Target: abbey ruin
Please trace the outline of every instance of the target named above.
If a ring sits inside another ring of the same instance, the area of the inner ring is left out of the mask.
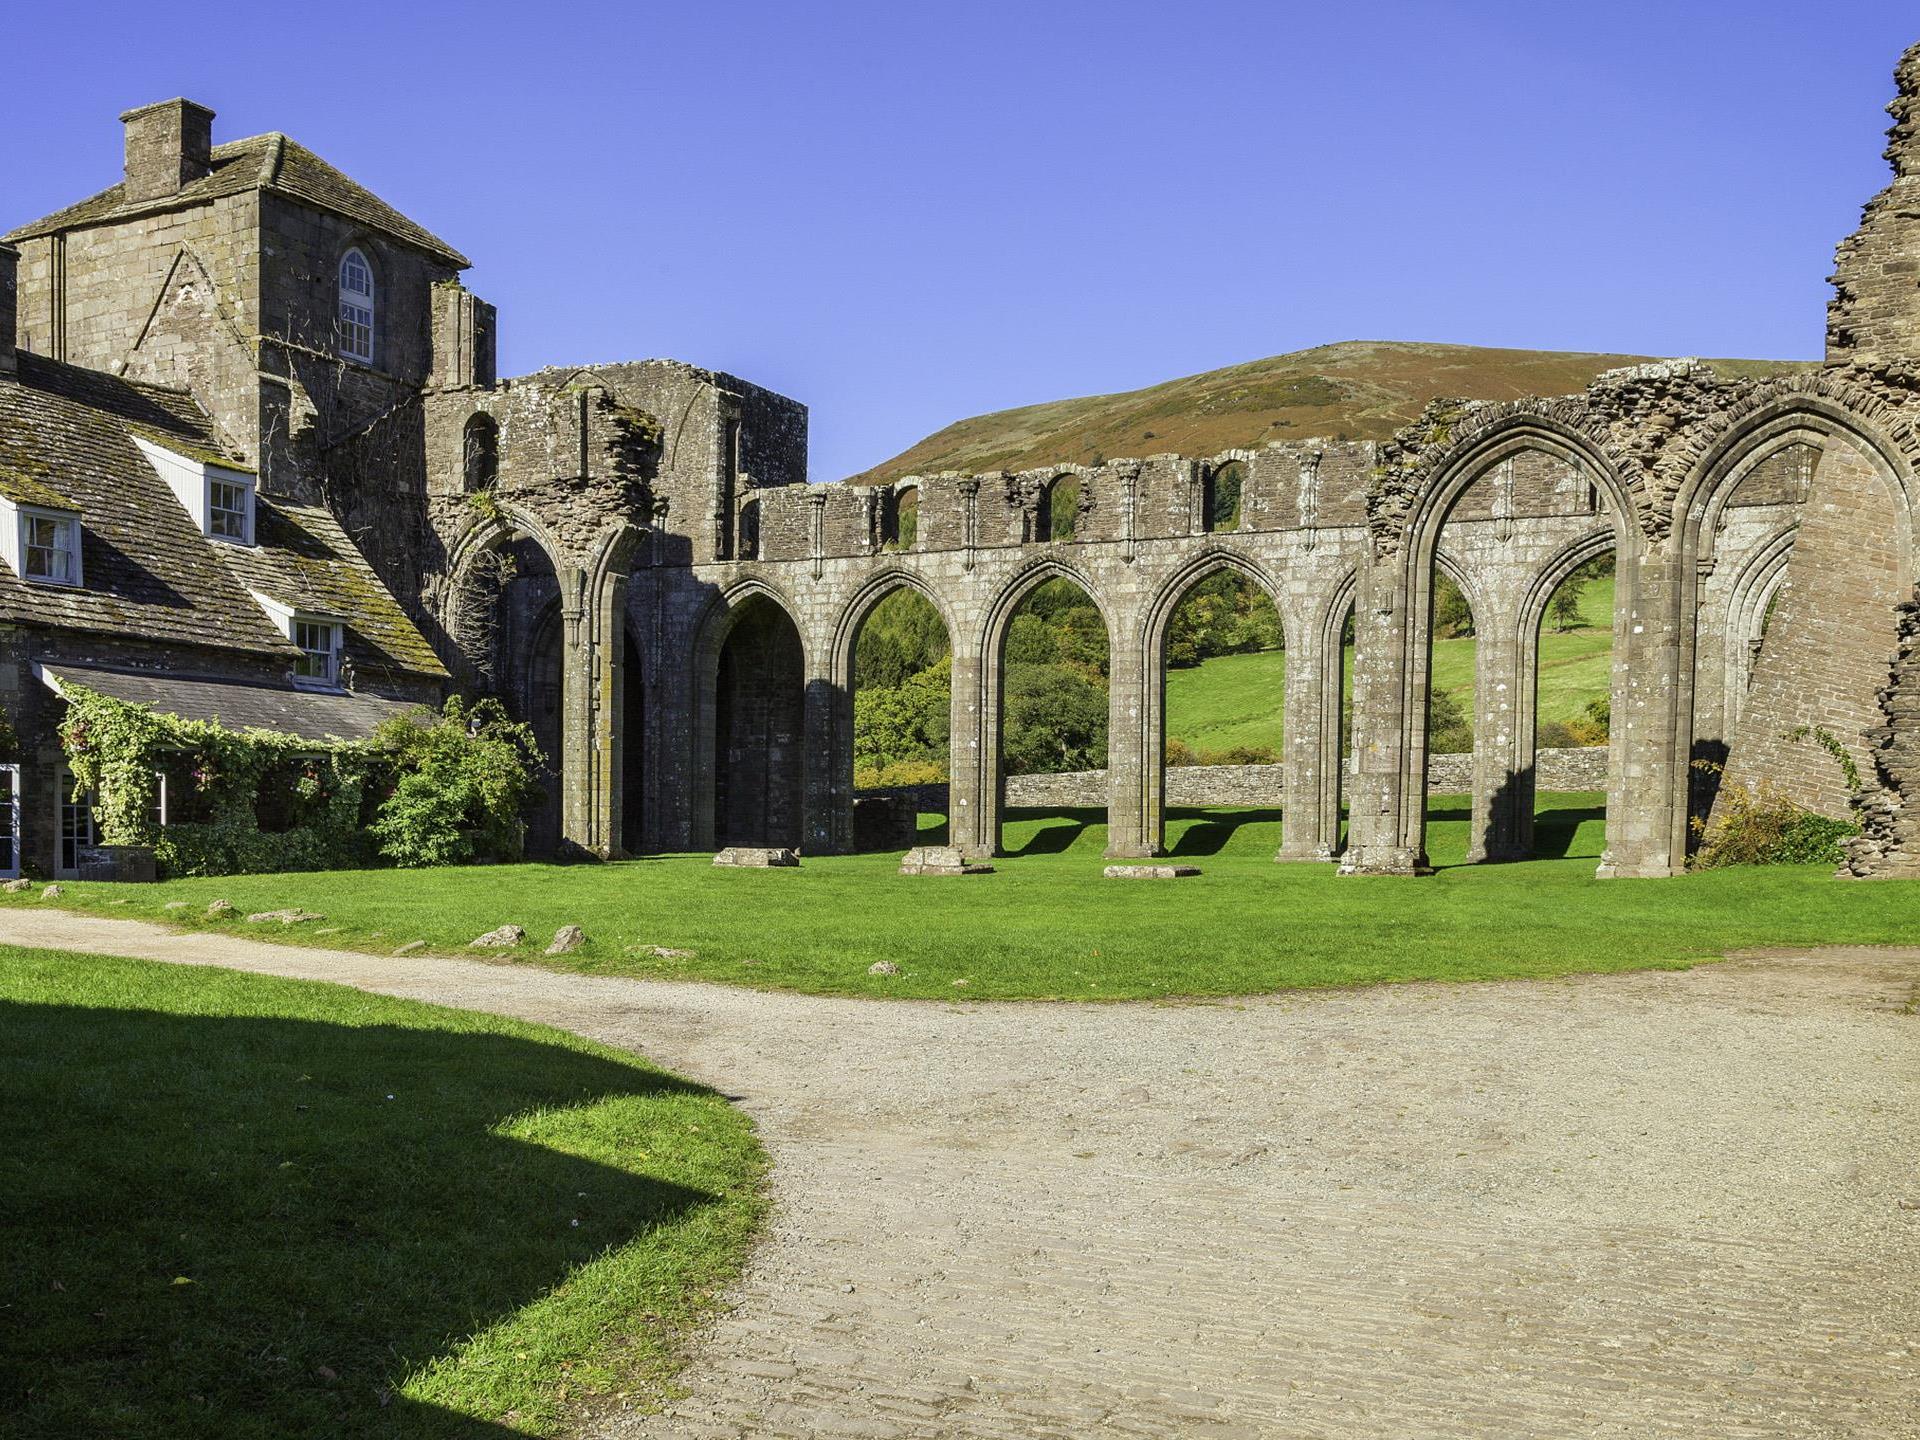
[[[883,486],[806,483],[807,411],[730,375],[663,360],[495,376],[495,313],[459,282],[464,257],[282,135],[213,145],[211,112],[182,100],[128,113],[126,178],[105,193],[7,235],[0,264],[0,499],[46,542],[0,577],[0,699],[22,739],[20,844],[56,871],[58,677],[84,673],[167,706],[256,704],[288,726],[362,724],[348,712],[458,690],[498,694],[537,730],[559,779],[531,838],[538,853],[591,856],[757,844],[836,854],[855,845],[851,664],[863,617],[898,586],[920,591],[945,620],[952,647],[951,842],[972,855],[996,850],[1006,790],[1001,744],[1004,634],[1021,599],[1054,576],[1083,585],[1106,621],[1112,655],[1107,804],[1113,856],[1158,854],[1165,806],[1163,648],[1172,610],[1195,582],[1226,567],[1271,593],[1286,630],[1283,860],[1330,862],[1355,875],[1423,871],[1430,613],[1436,572],[1450,575],[1471,601],[1478,632],[1472,856],[1514,860],[1530,853],[1535,777],[1535,644],[1547,598],[1573,568],[1611,549],[1617,565],[1604,876],[1675,875],[1715,794],[1706,760],[1830,815],[1851,804],[1841,769],[1801,731],[1840,736],[1862,776],[1864,833],[1849,849],[1854,873],[1920,875],[1920,45],[1899,62],[1888,185],[1839,249],[1823,366],[1762,380],[1726,379],[1688,360],[1608,373],[1577,395],[1499,403],[1437,403],[1391,442],[1293,441],[1205,457],[1162,455],[1016,473],[922,475]],[[240,521],[174,503],[152,466],[303,523],[305,538],[241,542]],[[1212,493],[1238,487],[1237,524],[1216,527]],[[1349,616],[1356,646],[1350,695],[1340,659]],[[1342,765],[1342,712],[1351,713],[1353,763]]]

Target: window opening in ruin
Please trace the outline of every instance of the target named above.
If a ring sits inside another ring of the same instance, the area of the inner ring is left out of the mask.
[[[1234,531],[1240,529],[1242,518],[1242,500],[1246,469],[1242,462],[1233,461],[1215,468],[1206,478],[1203,488],[1203,528],[1210,533]]]
[[[1054,542],[1069,542],[1075,538],[1082,490],[1081,483],[1077,477],[1069,475],[1056,478],[1041,493],[1036,516],[1036,540]]]
[[[492,490],[497,485],[499,461],[499,434],[497,422],[488,414],[478,413],[468,419],[463,434],[463,473],[465,489],[470,493]]]

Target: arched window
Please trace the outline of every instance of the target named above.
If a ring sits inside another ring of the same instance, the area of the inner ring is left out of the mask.
[[[357,248],[349,250],[340,262],[338,280],[339,349],[343,357],[371,364],[374,357],[375,293],[372,269],[362,252]]]
[[[1246,467],[1242,462],[1232,461],[1218,467],[1207,475],[1203,489],[1203,527],[1208,533],[1233,531],[1240,528],[1242,513],[1242,497]]]
[[[1042,494],[1036,518],[1036,538],[1043,541],[1064,542],[1074,540],[1081,495],[1081,484],[1077,477],[1067,475],[1053,479]]]
[[[750,498],[741,505],[738,514],[738,537],[737,558],[747,560],[760,559],[760,501],[756,498]]]
[[[908,486],[896,491],[890,491],[883,497],[882,526],[884,548],[892,550],[913,550],[916,541],[919,494],[917,487]]]
[[[493,489],[498,479],[499,453],[498,425],[490,415],[476,412],[465,425],[463,441],[463,473],[465,490],[470,493]]]

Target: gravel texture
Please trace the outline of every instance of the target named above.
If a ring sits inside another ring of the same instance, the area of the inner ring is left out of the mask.
[[[1920,1437],[1920,949],[1745,955],[1694,970],[1492,984],[1412,985],[1197,1004],[991,1005],[821,999],[702,985],[584,977],[467,959],[375,958],[52,912],[5,911],[0,941],[127,954],[327,980],[552,1024],[632,1049],[729,1094],[756,1118],[775,1161],[775,1217],[731,1306],[690,1357],[685,1398],[665,1417],[602,1413],[583,1432],[605,1437],[1534,1436]]]

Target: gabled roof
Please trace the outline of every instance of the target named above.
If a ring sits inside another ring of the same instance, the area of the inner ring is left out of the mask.
[[[134,442],[133,435],[178,452],[238,467],[189,395],[20,352],[18,381],[0,381],[0,472],[56,491],[81,513],[86,585],[73,588],[33,585],[0,566],[0,624],[37,625],[291,659],[298,653],[249,593],[251,587],[346,619],[345,651],[365,682],[387,675],[444,677],[431,647],[327,511],[263,495],[256,500],[256,546],[242,547],[206,538]]]
[[[261,729],[317,742],[367,740],[383,721],[419,710],[418,704],[368,695],[332,693],[213,677],[197,677],[78,665],[45,664],[40,677],[58,692],[75,685],[118,700],[189,720],[215,721],[230,730]]]
[[[308,149],[276,132],[214,146],[210,173],[183,186],[177,193],[151,200],[125,203],[119,183],[84,201],[19,228],[0,238],[11,243],[158,211],[174,209],[252,190],[266,190],[344,217],[442,259],[457,268],[467,268],[471,263],[464,255],[412,221]]]

